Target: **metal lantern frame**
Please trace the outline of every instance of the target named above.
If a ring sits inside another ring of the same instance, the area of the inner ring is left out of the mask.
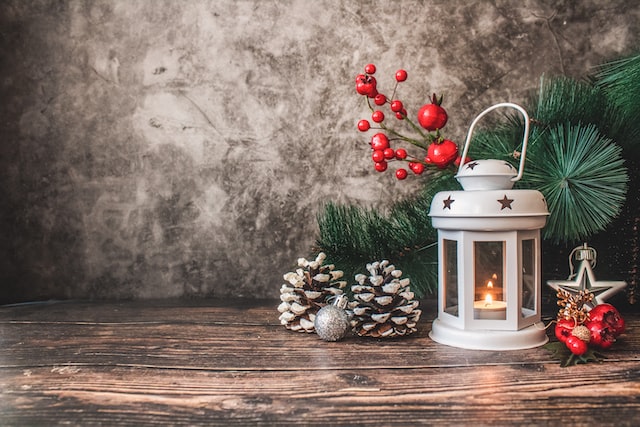
[[[541,242],[540,231],[545,224],[548,214],[546,202],[542,194],[535,190],[514,190],[512,185],[523,176],[529,129],[529,118],[527,112],[517,104],[501,103],[490,107],[477,116],[469,128],[462,156],[466,158],[474,127],[483,116],[497,108],[514,108],[522,114],[525,120],[525,127],[518,171],[507,162],[492,159],[475,161],[460,165],[456,177],[463,187],[462,191],[443,191],[434,196],[429,214],[438,233],[439,262],[438,305],[438,317],[434,320],[430,336],[436,342],[462,348],[489,350],[510,350],[536,347],[549,341],[541,321]]]

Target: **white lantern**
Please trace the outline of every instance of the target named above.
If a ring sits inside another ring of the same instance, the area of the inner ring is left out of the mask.
[[[462,348],[489,350],[506,350],[530,348],[544,344],[549,340],[541,321],[541,245],[540,232],[549,214],[546,201],[540,191],[512,189],[514,183],[522,177],[529,131],[529,118],[525,110],[516,104],[502,103],[486,109],[472,123],[468,132],[462,156],[466,159],[473,129],[481,117],[495,109],[503,107],[515,108],[523,115],[525,126],[518,171],[508,162],[496,160],[476,160],[460,165],[456,177],[464,191],[443,191],[434,196],[430,209],[433,225],[438,231],[439,264],[438,305],[438,316],[433,323],[430,337],[436,342]]]

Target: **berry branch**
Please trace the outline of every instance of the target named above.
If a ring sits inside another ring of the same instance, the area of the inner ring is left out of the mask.
[[[440,132],[449,119],[446,110],[441,106],[443,98],[433,94],[431,101],[420,108],[417,114],[417,119],[419,126],[410,118],[402,100],[395,98],[399,84],[407,80],[408,75],[406,70],[400,69],[395,73],[395,83],[391,98],[378,91],[377,81],[374,76],[376,69],[375,64],[367,64],[364,68],[364,73],[356,75],[356,92],[365,97],[371,114],[371,121],[378,125],[373,127],[368,119],[361,119],[356,126],[360,132],[366,132],[373,129],[382,131],[373,135],[369,142],[372,152],[371,157],[374,163],[374,168],[379,172],[387,171],[389,161],[406,161],[413,174],[420,175],[424,172],[426,167],[433,165],[439,169],[444,169],[453,164],[459,166],[461,160],[457,144],[441,135]],[[418,138],[410,137],[385,124],[386,114],[379,108],[387,105],[398,120],[405,121],[418,134]],[[426,151],[426,155],[409,155],[404,148],[393,149],[389,143],[397,140],[406,142],[422,150]],[[398,168],[395,174],[398,179],[403,180],[408,176],[408,171],[404,168]]]
[[[617,338],[625,332],[625,321],[615,307],[607,303],[601,303],[590,309],[587,304],[591,304],[595,297],[589,290],[582,290],[574,294],[561,289],[557,293],[557,304],[560,308],[558,312],[554,331],[558,342],[547,344],[546,348],[553,352],[561,361],[562,366],[600,360],[599,354],[594,350],[607,350],[615,343]]]

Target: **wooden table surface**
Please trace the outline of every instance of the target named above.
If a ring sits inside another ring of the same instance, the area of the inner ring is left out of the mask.
[[[278,324],[277,302],[151,301],[102,303],[68,302],[0,307],[0,425],[250,425],[393,425],[640,425],[640,342],[637,337],[640,315],[626,315],[628,330],[603,362],[564,368],[543,348],[505,352],[463,350],[438,344],[427,338],[436,308],[425,301],[418,333],[401,339],[384,340],[350,337],[338,343],[326,343],[314,335],[291,332]]]

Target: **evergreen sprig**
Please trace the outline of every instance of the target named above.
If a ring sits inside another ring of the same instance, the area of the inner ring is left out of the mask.
[[[537,141],[550,129],[559,124],[586,125],[593,124],[605,136],[615,141],[627,131],[628,126],[616,106],[609,103],[606,95],[601,88],[587,81],[561,76],[549,78],[542,76],[538,92],[531,95],[524,105],[532,119],[532,125],[529,141],[529,150],[535,150]],[[506,119],[497,124],[492,124],[474,137],[471,153],[481,158],[502,158],[511,156],[514,150],[519,151],[524,127],[522,115],[516,114],[505,114]],[[483,157],[487,155],[494,155],[494,157]],[[637,99],[636,104],[640,103]]]
[[[346,277],[352,277],[361,272],[363,267],[374,260],[387,259],[399,269],[405,271],[404,276],[411,278],[412,290],[420,297],[437,290],[437,232],[432,228],[429,212],[431,200],[438,191],[451,188],[456,185],[451,173],[440,172],[430,176],[428,183],[417,197],[404,200],[391,205],[385,212],[372,208],[349,205],[326,204],[318,215],[319,237],[316,243],[319,251],[326,252],[328,262],[336,264],[344,272]]]
[[[640,143],[640,53],[606,63],[599,67],[592,78],[593,83],[604,95],[607,103],[614,108],[615,120],[619,123],[620,127],[615,135],[611,135],[625,150],[626,155],[640,158],[640,152],[637,148]]]
[[[544,231],[544,237],[553,241],[572,241],[584,239],[604,229],[619,212],[625,200],[628,178],[621,154],[621,148],[600,134],[594,124],[586,125],[558,124],[547,131],[543,140],[538,143],[538,149],[531,151],[528,157],[527,178],[523,185],[541,191],[547,200],[550,216]]]
[[[586,81],[578,80],[572,78],[561,76],[550,78],[543,76],[537,94],[533,95],[527,103],[526,109],[537,122],[548,126],[552,126],[561,123],[573,123],[596,124],[601,128],[610,122],[609,109],[603,94],[599,89]]]
[[[542,79],[540,89],[527,103],[527,109],[533,117],[526,157],[524,177],[516,186],[520,188],[532,188],[541,191],[547,200],[550,216],[543,232],[545,238],[553,242],[571,242],[588,237],[604,229],[620,211],[625,201],[627,176],[620,148],[612,140],[611,135],[619,135],[624,132],[624,123],[616,117],[616,108],[608,105],[601,90],[587,82],[564,77]],[[474,137],[471,153],[474,158],[494,158],[506,160],[517,166],[517,157],[522,148],[523,118],[518,115],[508,115],[506,120],[492,128],[485,128]]]

